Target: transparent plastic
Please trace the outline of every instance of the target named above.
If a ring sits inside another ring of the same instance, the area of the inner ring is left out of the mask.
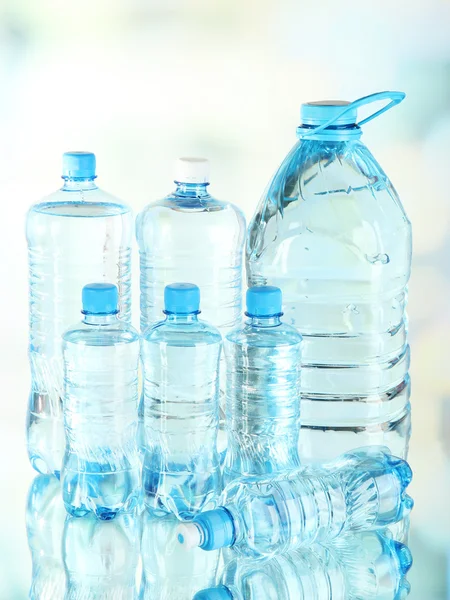
[[[63,553],[67,582],[65,600],[137,600],[136,577],[140,550],[139,541],[140,519],[135,513],[118,515],[113,521],[101,521],[90,515],[80,518],[68,517],[65,525],[63,539]]]
[[[165,320],[148,329],[142,340],[142,356],[144,367],[143,485],[146,505],[158,514],[170,513],[186,518],[207,507],[214,506],[221,491],[220,459],[217,448],[219,413],[219,363],[222,340],[220,333],[215,327],[199,319],[196,313],[182,315],[169,312]]]
[[[285,321],[297,328],[304,340],[302,358],[302,430],[299,442],[299,451],[303,463],[321,462],[332,459],[351,448],[382,443],[398,456],[406,458],[410,433],[410,411],[409,348],[407,341],[406,297],[411,264],[411,227],[397,194],[388,178],[365,145],[355,138],[341,141],[332,139],[334,134],[361,133],[357,126],[325,131],[329,138],[316,140],[300,139],[283,162],[268,186],[250,224],[246,252],[248,285],[277,285],[283,290]]]
[[[121,319],[129,322],[131,305],[131,262],[132,212],[121,201],[99,189],[92,179],[66,179],[63,188],[31,207],[27,216],[26,229],[29,257],[30,314],[29,329],[29,354],[32,382],[27,419],[28,453],[33,466],[38,472],[59,474],[64,451],[63,411],[62,407],[63,377],[61,338],[63,332],[77,320],[79,313],[79,299],[83,285],[90,281],[115,283],[119,289]]]
[[[149,204],[138,216],[136,222],[136,234],[140,255],[141,289],[141,331],[145,331],[148,326],[160,320],[164,305],[164,287],[173,282],[191,282],[199,286],[202,296],[202,317],[225,333],[236,325],[241,316],[242,304],[242,269],[245,220],[241,211],[235,205],[217,200],[208,193],[208,184],[178,183],[175,191],[159,201]]]
[[[198,515],[194,521],[181,527],[198,530],[198,545],[206,550],[229,546],[238,554],[254,558],[269,557],[318,542],[328,542],[347,532],[380,529],[396,523],[408,515],[412,508],[414,501],[404,492],[412,479],[412,471],[405,461],[391,456],[385,450],[378,448],[364,448],[344,455],[339,459],[320,468],[306,467],[291,473],[273,478],[266,476],[244,478],[228,485],[220,500],[221,508]],[[178,539],[183,544],[183,535]]]
[[[224,481],[228,482],[241,476],[280,472],[299,468],[298,441],[300,425],[300,367],[301,337],[293,327],[283,324],[279,315],[265,317],[249,316],[245,326],[229,333],[224,342],[227,367],[227,402],[226,406],[228,445],[224,468]]]
[[[411,587],[405,577],[412,564],[411,553],[406,546],[393,540],[388,533],[376,532],[366,532],[342,537],[331,546],[315,545],[307,549],[301,549],[279,556],[268,561],[234,560],[227,565],[216,588],[205,589],[194,596],[194,600],[373,600],[400,600],[407,597]]]
[[[200,548],[187,554],[177,541],[176,530],[179,523],[178,519],[173,515],[155,516],[151,511],[143,511],[142,516],[142,535],[141,542],[142,576],[139,600],[190,600],[199,589],[214,585],[219,557],[219,552],[203,552]]]
[[[51,600],[62,599],[64,596],[66,581],[61,548],[61,543],[66,515],[61,495],[60,483],[56,477],[49,475],[39,475],[34,478],[29,490],[26,513],[26,523],[28,542],[32,560],[32,581],[28,597],[29,600]]]
[[[65,374],[64,418],[67,441],[62,473],[63,498],[67,511],[74,516],[82,516],[92,511],[101,519],[112,519],[118,512],[131,510],[140,500],[140,463],[136,440],[138,395],[139,335],[136,330],[113,314],[101,316],[85,314],[84,321],[65,332],[63,346]]]

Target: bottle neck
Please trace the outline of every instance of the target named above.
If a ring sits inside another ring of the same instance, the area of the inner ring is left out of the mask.
[[[94,190],[98,188],[95,182],[95,177],[85,178],[71,178],[63,177],[64,183],[61,191],[79,191]]]
[[[165,312],[166,316],[166,322],[170,323],[183,324],[193,323],[198,322],[198,313],[178,314],[180,313]]]
[[[209,193],[207,189],[209,183],[201,183],[203,184],[195,183],[189,183],[175,182],[176,184],[175,195],[184,198],[194,198],[209,197]]]
[[[117,321],[118,317],[118,313],[114,313],[103,315],[89,313],[84,315],[83,322],[88,325],[101,326],[105,326],[113,324]]]
[[[268,316],[263,317],[261,316],[247,315],[248,319],[247,320],[247,324],[257,327],[273,327],[277,326],[281,324],[281,318],[282,314],[278,314],[280,315],[275,315],[267,317]]]

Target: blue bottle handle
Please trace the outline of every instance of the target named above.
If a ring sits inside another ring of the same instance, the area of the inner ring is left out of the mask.
[[[376,93],[363,97],[352,102],[343,108],[344,109],[328,121],[318,127],[314,127],[309,131],[302,130],[301,137],[307,137],[310,135],[316,135],[334,123],[338,119],[351,110],[371,103],[388,99],[391,101],[384,106],[356,124],[359,127],[365,124],[398,104],[404,99],[406,95],[404,92],[388,91]]]

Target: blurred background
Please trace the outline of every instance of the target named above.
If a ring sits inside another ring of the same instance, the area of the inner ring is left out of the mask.
[[[414,228],[414,258],[409,307],[412,352],[413,432],[410,457],[415,474],[412,491],[417,504],[412,517],[411,545],[416,563],[410,575],[413,599],[440,600],[450,597],[448,574],[450,559],[450,367],[450,260],[450,200],[448,194],[450,171],[450,0],[340,0],[105,0],[66,2],[55,0],[0,0],[0,180],[1,362],[2,397],[0,419],[0,600],[19,600],[27,597],[31,570],[24,525],[25,496],[32,477],[25,450],[24,423],[29,384],[27,357],[27,262],[24,229],[25,213],[31,204],[60,186],[61,155],[64,150],[91,150],[96,153],[100,186],[126,200],[137,213],[146,203],[171,191],[173,162],[178,155],[206,155],[212,162],[212,194],[240,205],[249,219],[271,174],[294,143],[300,102],[325,99],[353,99],[385,88],[406,91],[406,102],[365,127],[364,139],[397,188]]]

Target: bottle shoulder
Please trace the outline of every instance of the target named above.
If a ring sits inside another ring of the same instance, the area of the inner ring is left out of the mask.
[[[245,217],[243,211],[237,206],[229,202],[218,200],[211,196],[186,197],[170,194],[159,200],[147,204],[137,217],[139,224],[143,224],[149,220],[156,219],[160,216],[164,215],[165,219],[169,219],[171,215],[175,218],[180,213],[186,214],[195,213],[193,214],[201,213],[214,215],[223,218],[227,215],[232,215],[241,224],[245,227]]]
[[[163,343],[168,345],[179,346],[214,345],[222,343],[222,337],[219,330],[205,321],[199,319],[191,323],[172,323],[166,320],[157,323],[146,330],[143,335],[143,342],[151,344],[159,344]]]
[[[279,212],[284,220],[295,213],[298,220],[289,223],[289,230],[304,227],[304,222],[298,219],[299,212],[304,214],[306,221],[315,220],[315,211],[320,211],[322,224],[327,218],[327,210],[332,221],[338,219],[343,211],[350,218],[347,228],[353,225],[359,226],[369,214],[371,220],[384,218],[391,222],[396,219],[395,226],[402,223],[408,226],[409,222],[394,186],[380,165],[367,147],[360,141],[337,142],[333,141],[299,140],[283,161],[273,177],[264,193],[255,215],[250,224],[250,229],[259,226],[260,221],[266,221]]]
[[[62,188],[41,199],[30,207],[28,214],[28,219],[37,214],[53,216],[68,217],[100,217],[122,215],[128,215],[132,219],[132,211],[130,207],[120,199],[113,195],[97,187],[85,190],[75,189],[66,189]]]
[[[122,344],[139,344],[140,337],[138,332],[135,328],[121,320],[117,319],[114,323],[101,325],[93,325],[82,322],[76,324],[68,329],[63,335],[63,340],[64,344],[78,344],[88,346],[110,346]]]
[[[237,328],[231,331],[226,337],[226,342],[228,343],[246,346],[270,347],[281,346],[301,346],[302,341],[302,337],[295,328],[287,324],[283,323],[270,327],[254,325],[248,323],[241,327]]]

